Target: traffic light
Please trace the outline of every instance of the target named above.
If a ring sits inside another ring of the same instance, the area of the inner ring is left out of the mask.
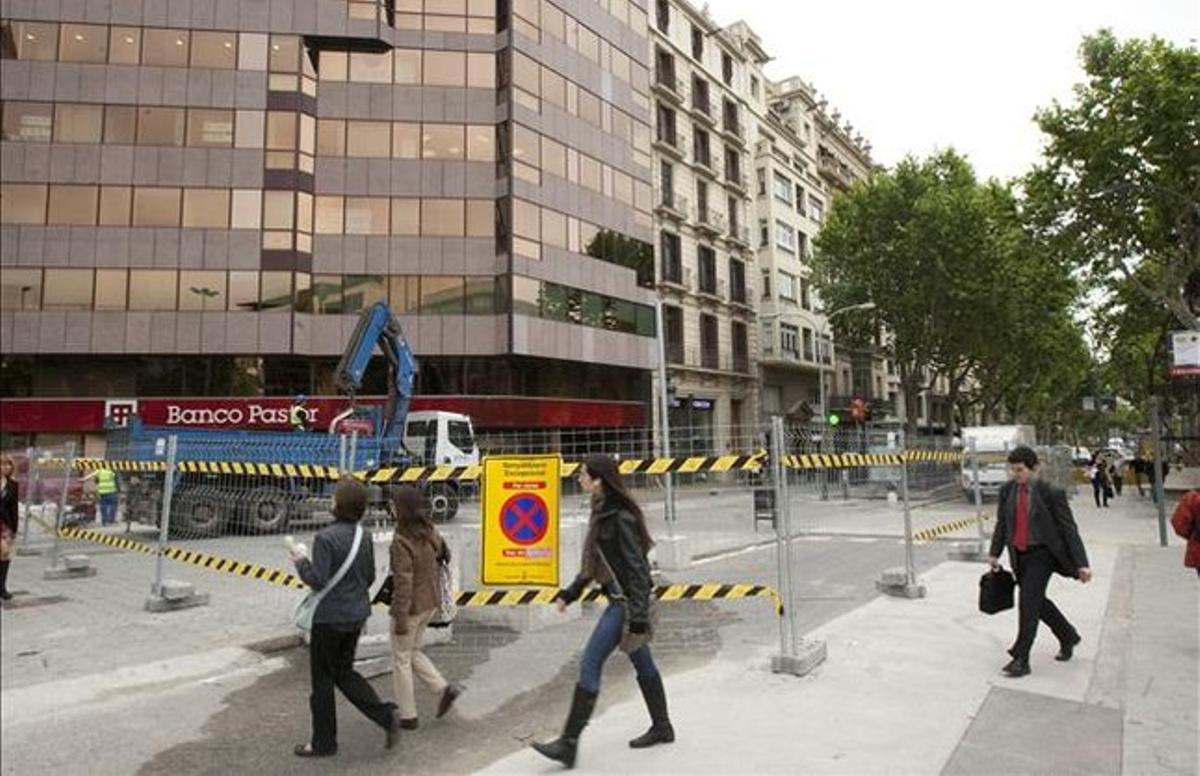
[[[827,416],[827,424],[831,427],[835,427],[839,425],[841,421],[840,415],[836,412],[830,412]]]

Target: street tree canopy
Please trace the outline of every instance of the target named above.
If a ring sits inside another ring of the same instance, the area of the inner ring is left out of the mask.
[[[1110,295],[1121,284],[1135,289],[1148,310],[1168,308],[1180,326],[1200,329],[1200,51],[1176,47],[1160,39],[1120,41],[1108,30],[1084,39],[1079,52],[1086,79],[1075,87],[1074,101],[1066,105],[1056,102],[1036,114],[1036,121],[1046,136],[1044,159],[1025,179],[1028,210],[1041,235],[1067,252],[1079,274],[1111,301],[1128,304],[1129,298]]]

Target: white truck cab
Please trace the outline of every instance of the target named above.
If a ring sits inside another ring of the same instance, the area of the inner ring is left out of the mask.
[[[423,465],[438,465],[465,466],[478,464],[480,457],[470,418],[464,414],[442,411],[414,411],[408,413],[403,437],[404,445]]]
[[[974,502],[974,463],[970,455],[973,439],[975,452],[985,459],[978,464],[980,487],[983,497],[995,497],[1009,478],[1009,468],[1005,459],[1011,450],[1021,445],[1033,447],[1036,443],[1036,429],[1031,425],[997,425],[993,426],[963,427],[961,436],[964,456],[961,473],[962,488],[968,502]]]

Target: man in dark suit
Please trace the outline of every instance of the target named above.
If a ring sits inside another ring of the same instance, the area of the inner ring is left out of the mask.
[[[1053,572],[1087,583],[1092,578],[1087,556],[1064,491],[1036,478],[1037,454],[1031,448],[1022,446],[1013,450],[1008,457],[1012,479],[1000,490],[996,524],[987,561],[993,568],[998,567],[1001,550],[1007,548],[1019,587],[1019,629],[1016,641],[1009,652],[1013,660],[1002,669],[1009,677],[1021,677],[1030,673],[1029,654],[1036,635],[1039,620],[1047,624],[1060,642],[1059,661],[1071,660],[1074,647],[1082,640],[1079,634],[1045,593]]]

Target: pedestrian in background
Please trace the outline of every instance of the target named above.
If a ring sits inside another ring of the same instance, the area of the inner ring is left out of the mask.
[[[1112,465],[1110,472],[1110,477],[1116,497],[1120,497],[1122,493],[1124,474],[1126,463],[1124,456],[1118,453]]]
[[[1085,549],[1063,490],[1034,477],[1038,462],[1036,451],[1021,445],[1007,456],[1013,478],[1000,489],[996,524],[987,561],[993,569],[998,568],[1000,553],[1006,548],[1019,586],[1019,629],[1015,643],[1008,651],[1012,660],[1001,670],[1014,679],[1031,673],[1029,660],[1039,621],[1045,622],[1059,640],[1060,648],[1055,660],[1069,661],[1082,637],[1045,593],[1053,572],[1087,583],[1092,577]]]
[[[1143,480],[1146,470],[1146,460],[1139,449],[1130,463],[1130,472],[1133,476],[1139,497],[1144,497]]]
[[[327,757],[337,753],[337,732],[335,686],[361,712],[386,731],[386,749],[395,745],[399,729],[395,704],[382,702],[374,689],[353,666],[358,640],[370,612],[369,589],[375,578],[373,541],[359,524],[366,508],[367,494],[364,485],[346,476],[336,485],[333,507],[334,522],[315,535],[311,560],[306,554],[302,545],[295,545],[292,553],[299,576],[314,591],[321,591],[337,573],[357,543],[358,549],[347,572],[321,600],[313,615],[310,648],[312,735],[309,743],[295,746],[294,753],[301,757]]]
[[[93,479],[96,481],[96,493],[98,498],[102,525],[110,525],[115,523],[118,504],[118,491],[116,473],[106,467],[95,470],[81,478],[81,482]]]
[[[592,456],[579,468],[578,481],[583,491],[591,495],[591,513],[584,543],[580,573],[570,586],[556,596],[559,612],[580,597],[591,582],[599,584],[609,601],[584,648],[579,678],[561,736],[550,742],[532,744],[538,752],[573,769],[576,758],[579,737],[593,712],[598,695],[603,664],[618,646],[629,655],[636,671],[638,683],[651,718],[650,730],[628,743],[634,749],[675,741],[662,680],[648,646],[652,633],[651,607],[653,587],[647,555],[653,544],[642,511],[626,489],[616,464],[608,457]]]
[[[1200,577],[1200,490],[1193,490],[1186,493],[1177,506],[1172,516],[1172,526],[1177,535],[1187,540],[1184,561],[1185,567],[1194,569]]]
[[[1098,451],[1094,456],[1088,471],[1088,476],[1092,483],[1095,502],[1097,507],[1108,507],[1110,488],[1107,462]]]
[[[19,512],[18,508],[19,502],[18,485],[15,478],[15,465],[11,456],[0,457],[0,600],[7,601],[13,598],[7,587],[7,578],[19,526],[18,517]]]
[[[433,663],[420,649],[423,634],[439,607],[441,598],[439,565],[449,562],[449,549],[430,519],[420,492],[415,487],[405,486],[397,489],[393,497],[395,525],[390,552],[390,562],[393,584],[390,608],[394,662],[393,681],[401,728],[414,729],[419,726],[415,700],[414,675],[440,696],[436,716],[441,719],[448,711],[462,690],[447,682]]]

